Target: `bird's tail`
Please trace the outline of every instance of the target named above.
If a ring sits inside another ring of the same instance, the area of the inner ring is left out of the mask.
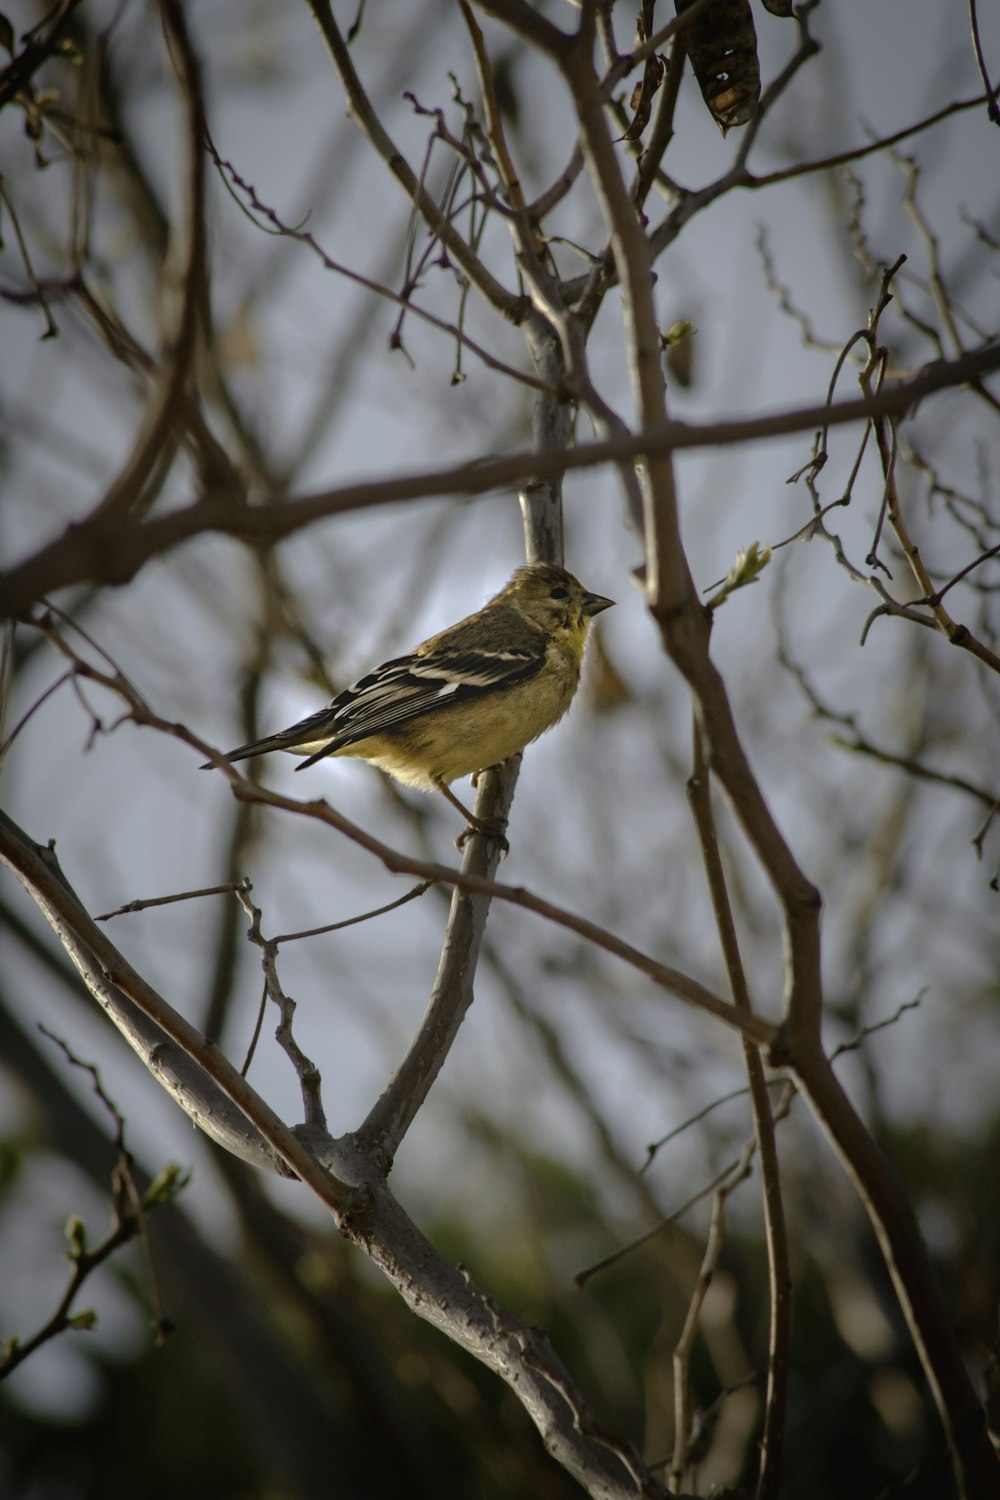
[[[287,750],[294,750],[301,741],[301,732],[286,731],[277,733],[256,741],[243,745],[225,753],[224,758],[229,763],[241,761],[274,751]],[[212,762],[205,762],[200,769],[212,769]]]

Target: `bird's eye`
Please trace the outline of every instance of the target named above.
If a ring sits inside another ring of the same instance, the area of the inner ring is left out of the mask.
[[[550,591],[550,598],[554,600],[560,600],[569,598],[569,590],[562,586],[557,586]]]

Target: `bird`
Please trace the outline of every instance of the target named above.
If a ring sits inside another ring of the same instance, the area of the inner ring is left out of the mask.
[[[496,830],[475,817],[450,790],[450,783],[504,762],[556,724],[567,711],[577,688],[591,620],[616,602],[586,589],[567,569],[537,561],[518,568],[504,587],[479,610],[424,641],[407,654],[384,662],[339,693],[327,706],[281,731],[227,752],[223,758],[231,763],[279,750],[303,756],[298,772],[327,757],[349,756],[364,759],[404,784],[427,791],[438,790],[464,815],[469,826],[459,845],[472,830],[496,835]]]

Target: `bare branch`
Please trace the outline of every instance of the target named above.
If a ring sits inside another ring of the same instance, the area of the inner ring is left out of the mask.
[[[327,1123],[322,1100],[322,1082],[319,1068],[301,1049],[294,1036],[293,1025],[296,1003],[283,989],[277,971],[277,943],[264,937],[261,927],[262,912],[250,898],[251,884],[246,880],[236,887],[237,898],[250,920],[248,937],[260,950],[266,996],[278,1007],[280,1019],[275,1034],[277,1041],[293,1065],[300,1084],[306,1126],[325,1132]]]
[[[526,310],[522,300],[509,293],[492,275],[445,216],[415,175],[402,154],[386,132],[368,98],[354,67],[349,48],[338,28],[328,0],[306,0],[342,82],[352,115],[430,228],[487,301],[512,322],[518,323]]]
[[[311,232],[285,223],[278,213],[261,199],[256,188],[239,173],[232,163],[218,155],[210,141],[209,149],[217,165],[247,197],[253,208],[273,225],[273,232],[308,247],[328,270],[390,302],[396,303],[422,321],[455,339],[478,358],[487,367],[533,389],[547,389],[545,383],[525,371],[520,371],[500,360],[487,349],[467,335],[462,328],[441,318],[413,301],[409,292],[399,292],[335,260],[325,252]],[[407,277],[407,286],[411,286],[411,278]]]
[[[140,1221],[132,1212],[120,1162],[113,1174],[114,1224],[106,1237],[91,1249],[88,1245],[83,1221],[74,1216],[67,1223],[68,1253],[72,1268],[67,1284],[52,1314],[35,1334],[23,1340],[17,1335],[6,1338],[0,1348],[0,1380],[6,1378],[42,1346],[67,1330],[89,1330],[96,1325],[96,1314],[90,1309],[73,1314],[72,1308],[84,1284],[91,1274],[140,1233]]]
[[[409,1049],[356,1134],[359,1147],[388,1171],[399,1147],[441,1069],[473,998],[473,984],[491,898],[500,888],[492,884],[502,853],[499,841],[474,836],[466,845],[461,868],[462,884],[453,887],[450,913],[438,968],[425,1015]],[[482,777],[475,807],[475,818],[488,822],[507,817],[520,765],[520,756]],[[479,884],[479,890],[469,889],[470,880]]]
[[[973,97],[952,102],[918,121],[895,132],[879,137],[863,146],[849,149],[815,161],[799,163],[766,174],[752,175],[747,173],[739,185],[759,189],[801,177],[840,167],[885,151],[931,128],[952,117],[989,103],[991,95],[980,94]]]
[[[62,0],[34,31],[24,48],[0,74],[0,110],[27,87],[39,67],[53,55],[72,18],[72,14],[82,0]]]
[[[232,894],[240,889],[242,882],[231,882],[225,884],[158,897],[130,901],[111,911],[95,916],[94,920],[102,922],[124,914],[136,913],[152,908],[220,894]]]
[[[183,9],[177,0],[161,0],[164,26],[184,98],[186,135],[186,220],[183,243],[170,247],[164,271],[165,297],[163,315],[166,327],[161,377],[143,419],[130,456],[88,521],[95,525],[118,524],[138,500],[176,420],[176,412],[194,354],[199,312],[205,281],[206,238],[204,212],[205,166],[204,153],[205,115],[200,66],[189,35]]]
[[[233,793],[250,801],[311,818],[343,833],[378,858],[392,873],[404,873],[476,894],[498,899],[533,912],[582,937],[639,970],[654,983],[672,993],[684,1003],[712,1015],[751,1038],[757,1045],[766,1047],[777,1037],[777,1029],[760,1017],[740,1014],[734,1007],[686,975],[645,955],[598,925],[572,913],[522,887],[511,886],[439,864],[406,856],[373,838],[323,800],[300,802],[262,787],[255,787],[235,774],[232,779]]]
[[[426,880],[420,882],[402,896],[390,902],[355,916],[301,931],[279,934],[270,940],[276,948],[281,944],[327,934],[370,921],[375,918],[393,911],[425,894],[434,883]]]
[[[704,1302],[712,1282],[724,1241],[724,1219],[726,1199],[749,1175],[754,1143],[749,1142],[738,1162],[715,1192],[709,1232],[697,1282],[692,1294],[684,1324],[673,1353],[674,1401],[674,1449],[670,1467],[670,1478],[675,1485],[681,1485],[688,1465],[688,1453],[691,1425],[689,1374],[690,1359]]]
[[[92,579],[119,585],[132,579],[151,558],[160,556],[195,536],[213,532],[240,537],[256,543],[278,541],[323,519],[361,509],[449,494],[476,496],[531,480],[540,481],[601,464],[709,447],[724,447],[871,419],[874,415],[901,416],[928,395],[960,385],[1000,369],[1000,343],[993,343],[956,360],[936,362],[912,379],[887,386],[876,397],[807,407],[768,416],[700,424],[662,420],[650,431],[577,446],[571,451],[523,452],[420,474],[353,484],[302,497],[241,508],[211,496],[135,525],[109,527],[101,517],[75,525],[30,557],[0,575],[0,618],[20,617],[37,601],[61,588]]]
[[[106,1006],[106,990],[114,984],[149,1018],[162,1050],[165,1036],[176,1042],[191,1063],[199,1096],[170,1089],[201,1127],[236,1153],[273,1169],[281,1161],[306,1183],[335,1214],[341,1233],[362,1248],[387,1276],[408,1305],[507,1381],[516,1391],[552,1454],[599,1500],[668,1500],[630,1447],[601,1429],[544,1335],[503,1310],[463,1272],[450,1265],[420,1233],[387,1191],[381,1175],[348,1141],[333,1141],[317,1126],[289,1130],[221,1054],[134,973],[84,911],[65,882],[50,851],[39,849],[0,813],[0,858],[20,879],[50,921],[93,994]],[[271,1152],[225,1139],[207,1101],[217,1107],[231,1099]],[[167,1088],[161,1058],[151,1052],[143,1058]],[[122,1014],[107,1007],[117,1025],[123,1025]],[[126,1036],[143,1055],[132,1030]]]
[[[988,102],[987,111],[989,119],[996,125],[1000,125],[1000,106],[997,101],[996,92],[991,83],[980,36],[976,0],[968,0],[970,25],[977,64],[986,90]]]
[[[791,1307],[791,1271],[773,1121],[763,1063],[759,1051],[744,1038],[743,1047],[754,1121],[754,1144],[761,1163],[763,1210],[768,1263],[770,1306],[767,1392],[756,1500],[776,1500],[779,1490],[787,1401]],[[706,746],[697,723],[693,731],[693,772],[687,790],[697,830],[711,899],[734,1002],[741,1011],[751,1013],[752,1006],[718,840],[712,802]],[[749,1154],[733,1182],[717,1192],[710,1237],[700,1283],[705,1293],[721,1236],[725,1197],[749,1170]],[[697,1320],[694,1301],[687,1320],[692,1329],[686,1344],[683,1335],[675,1359],[675,1390],[686,1390],[687,1359]],[[684,1464],[683,1444],[687,1441],[687,1411],[679,1413],[675,1426],[674,1478],[679,1480]],[[678,1381],[678,1359],[683,1379]]]

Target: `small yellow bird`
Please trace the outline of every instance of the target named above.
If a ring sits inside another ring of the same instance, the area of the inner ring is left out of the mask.
[[[410,654],[387,661],[340,693],[328,706],[281,732],[230,751],[225,758],[232,762],[278,750],[306,756],[297,771],[327,756],[351,756],[367,760],[406,785],[442,792],[477,829],[480,824],[448,789],[450,782],[502,763],[558,722],[568,709],[578,684],[590,620],[615,602],[586,590],[572,574],[554,565],[537,563],[518,568],[504,588],[476,613],[421,643]]]

